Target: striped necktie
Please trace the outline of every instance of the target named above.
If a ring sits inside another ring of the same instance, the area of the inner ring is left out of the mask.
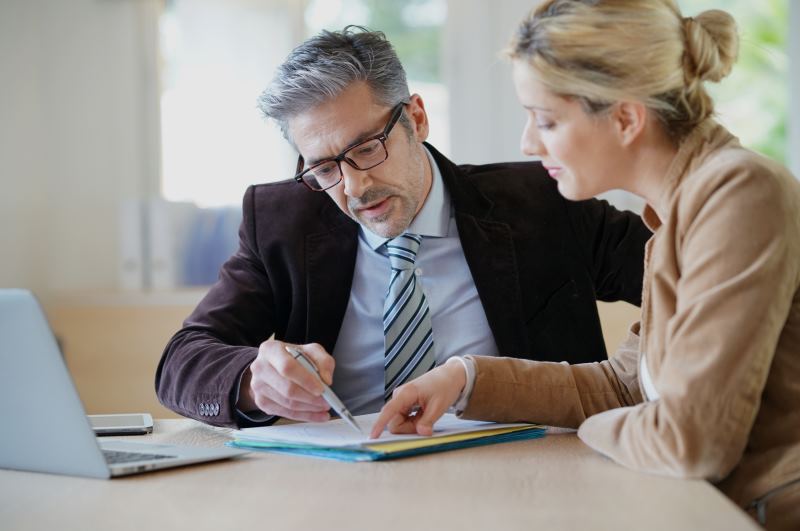
[[[435,356],[429,307],[421,286],[416,277],[414,265],[417,253],[422,239],[419,235],[404,233],[386,243],[391,267],[391,278],[385,301],[383,319],[385,346],[385,400],[390,399],[394,388],[423,374],[435,366]]]

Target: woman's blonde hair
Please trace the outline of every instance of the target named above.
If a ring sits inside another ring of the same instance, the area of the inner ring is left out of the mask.
[[[545,0],[519,26],[507,52],[512,59],[525,61],[534,68],[543,84],[557,94],[577,98],[588,112],[597,113],[619,100],[640,100],[657,115],[672,138],[679,140],[713,113],[713,102],[703,86],[704,81],[718,81],[729,74],[738,54],[738,38],[735,20],[727,13],[719,10],[708,10],[695,17],[683,17],[674,0]]]

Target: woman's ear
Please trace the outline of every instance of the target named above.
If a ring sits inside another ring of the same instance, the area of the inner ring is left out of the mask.
[[[621,101],[614,106],[611,117],[614,127],[622,146],[630,146],[641,134],[645,127],[648,116],[648,112],[647,108],[643,103],[634,101]]]
[[[419,142],[423,142],[427,139],[429,132],[429,124],[427,114],[424,107],[424,103],[420,95],[415,93],[410,97],[410,101],[406,108],[406,113],[409,118],[417,141]]]

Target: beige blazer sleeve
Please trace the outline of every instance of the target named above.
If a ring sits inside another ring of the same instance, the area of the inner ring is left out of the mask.
[[[796,243],[778,237],[786,223],[794,223],[796,212],[788,211],[789,203],[781,199],[787,191],[751,159],[741,157],[707,169],[708,174],[693,176],[672,208],[671,220],[675,225],[675,262],[681,273],[675,284],[654,296],[674,290],[674,297],[661,297],[661,313],[670,317],[645,329],[645,343],[651,346],[647,333],[662,339],[656,351],[646,355],[659,400],[637,406],[608,411],[586,420],[578,434],[585,443],[623,465],[638,470],[687,477],[718,479],[725,477],[741,459],[758,410],[774,353],[790,308],[797,279]]]
[[[641,399],[636,370],[639,357],[638,351],[639,339],[635,332],[639,328],[637,323],[624,343],[610,360],[597,363],[570,365],[566,363],[541,362],[508,358],[469,356],[476,368],[475,383],[466,408],[462,414],[463,418],[495,420],[501,422],[528,421],[563,427],[576,428],[591,415],[610,409],[638,403]]]
[[[780,196],[787,195],[777,180],[763,178],[763,168],[751,168],[746,160],[729,161],[727,173],[717,168],[704,176],[698,176],[673,206],[672,217],[675,241],[669,240],[667,245],[676,254],[662,258],[681,271],[674,286],[651,286],[658,298],[650,303],[663,305],[656,314],[668,316],[643,328],[643,342],[657,346],[646,356],[658,400],[644,403],[637,383],[638,355],[632,341],[607,362],[573,366],[563,364],[474,357],[477,378],[464,417],[509,421],[534,421],[556,426],[580,427],[578,435],[587,445],[632,469],[675,476],[718,479],[727,475],[741,458],[758,411],[767,376],[790,305],[798,275],[797,244],[773,235],[783,233],[781,224],[797,222]],[[664,265],[653,259],[655,282],[664,282],[657,270]]]

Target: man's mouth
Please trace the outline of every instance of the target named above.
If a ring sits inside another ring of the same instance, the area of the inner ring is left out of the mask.
[[[387,197],[371,203],[366,206],[356,208],[356,212],[359,214],[365,215],[369,217],[373,217],[381,214],[385,211],[388,206],[390,197]]]

